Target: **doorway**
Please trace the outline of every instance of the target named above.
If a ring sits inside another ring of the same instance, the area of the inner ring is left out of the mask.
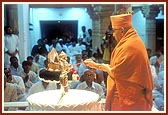
[[[156,19],[156,51],[161,50],[163,51],[164,49],[164,19]]]
[[[69,35],[72,35],[74,39],[76,39],[78,34],[78,21],[76,20],[69,20],[65,21],[55,20],[53,21],[40,21],[41,35],[44,39],[44,37],[48,39],[48,44],[50,45],[52,40],[58,38],[62,38],[69,37]]]

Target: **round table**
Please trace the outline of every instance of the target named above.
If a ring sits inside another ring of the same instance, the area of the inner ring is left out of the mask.
[[[102,107],[101,103],[97,103],[99,102],[99,95],[93,92],[84,90],[73,89],[69,89],[69,91],[66,95],[62,96],[61,90],[50,90],[36,93],[31,95],[27,98],[29,105],[29,110],[32,111],[102,111]]]

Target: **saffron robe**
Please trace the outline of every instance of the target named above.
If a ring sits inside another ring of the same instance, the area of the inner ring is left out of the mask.
[[[106,106],[106,110],[109,111],[150,111],[152,108],[153,103],[152,94],[153,85],[152,76],[149,63],[147,52],[142,40],[140,38],[133,27],[126,32],[126,33],[121,39],[113,51],[111,57],[110,67],[111,69],[110,73],[107,79],[107,85]]]

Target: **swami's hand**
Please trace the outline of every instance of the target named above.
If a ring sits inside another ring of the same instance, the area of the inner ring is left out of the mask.
[[[84,62],[85,65],[91,68],[98,69],[98,63],[96,63],[91,59],[86,59]]]

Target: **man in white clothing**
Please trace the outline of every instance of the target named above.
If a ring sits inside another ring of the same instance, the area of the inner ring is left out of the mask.
[[[57,85],[56,82],[46,82],[41,80],[37,82],[38,83],[33,84],[29,91],[28,96],[30,96],[32,94],[39,92],[50,90],[56,90],[57,89]]]
[[[31,86],[39,80],[38,76],[35,72],[31,71],[30,70],[31,66],[30,62],[27,61],[23,61],[22,64],[23,70],[20,75],[22,78],[24,82],[26,88],[26,92],[25,90],[26,94],[27,94]]]
[[[4,76],[4,102],[12,102],[17,101],[17,88],[15,84],[9,83],[7,82],[7,78],[5,74]]]
[[[31,65],[31,69],[30,70],[35,72],[37,75],[39,71],[39,66],[35,61],[34,63],[34,59],[33,56],[28,56],[27,59],[27,61],[29,61]]]
[[[38,54],[36,54],[34,58],[34,62],[39,66],[39,69],[46,67],[45,66],[44,62],[47,58],[42,55]]]
[[[71,64],[75,64],[76,59],[75,58],[77,54],[80,54],[80,49],[76,46],[76,42],[73,38],[72,41],[72,46],[71,44],[68,48],[68,52],[67,53],[68,57],[70,57],[70,62]]]
[[[18,60],[19,64],[20,63],[19,52],[19,41],[18,36],[13,34],[12,29],[10,26],[5,26],[4,31],[5,29],[4,44],[4,67],[9,67],[10,63],[10,57],[12,56],[16,56]]]
[[[87,31],[86,30],[86,26],[82,26],[82,28],[81,26],[82,32],[79,34],[78,39],[82,38],[82,42],[86,45],[89,45],[88,39],[89,35]]]
[[[26,100],[25,95],[25,86],[23,80],[20,76],[12,75],[10,69],[6,68],[4,69],[4,73],[7,79],[7,82],[10,83],[15,84],[17,89],[17,101],[25,101]]]
[[[94,81],[95,77],[95,73],[91,70],[87,69],[88,70],[85,70],[83,77],[84,81],[79,84],[78,85],[76,88],[77,89],[86,90],[94,92],[98,94],[100,98],[105,98],[104,91],[103,92],[103,87],[99,84],[95,82]]]
[[[32,85],[32,86],[29,91],[28,96],[30,96],[32,94],[43,91],[52,90],[56,90],[57,88],[57,83],[55,82],[47,82],[43,80],[39,80],[39,81]],[[41,73],[46,69],[43,69],[39,71],[39,75],[41,75]]]
[[[20,65],[16,56],[11,56],[10,59],[10,64],[11,64],[9,68],[10,68],[11,74],[14,75],[20,76],[20,74],[23,69],[21,65],[21,63]]]
[[[78,44],[77,42],[76,47],[78,47],[79,51],[79,54],[82,54],[82,51],[85,50],[86,50],[86,44],[85,46],[82,42],[82,39],[80,37],[78,40]]]

